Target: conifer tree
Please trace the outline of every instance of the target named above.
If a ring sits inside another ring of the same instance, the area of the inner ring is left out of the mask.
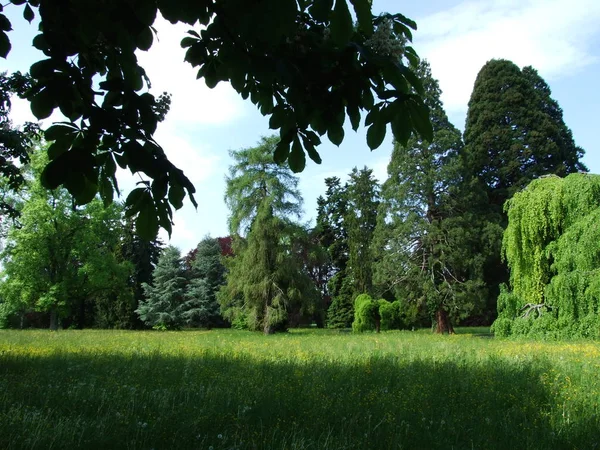
[[[231,211],[229,220],[230,232],[235,236],[234,249],[235,257],[228,260],[227,284],[220,290],[218,298],[224,316],[232,322],[244,321],[250,329],[262,331],[267,334],[288,328],[288,312],[295,310],[303,311],[302,304],[314,305],[315,287],[305,272],[299,259],[291,250],[291,236],[295,227],[292,217],[300,215],[302,199],[297,188],[298,180],[288,167],[274,163],[272,154],[279,141],[276,137],[262,139],[257,147],[230,153],[236,163],[230,168],[225,199]]]
[[[550,174],[564,175],[588,169],[579,161],[584,151],[574,144],[571,133],[564,123],[560,107],[550,96],[550,88],[532,67],[521,70],[512,62],[505,60],[491,60],[483,66],[477,77],[469,104],[464,136],[465,148],[463,154],[465,203],[471,208],[472,228],[479,230],[480,240],[472,249],[472,254],[484,255],[484,279],[488,289],[487,309],[495,309],[499,285],[508,281],[508,271],[500,256],[502,233],[508,222],[503,209],[506,201],[536,178]]]
[[[183,319],[187,325],[210,327],[217,325],[221,322],[219,311],[219,305],[216,298],[216,293],[225,280],[225,268],[221,261],[221,247],[217,238],[206,237],[197,245],[194,259],[189,270],[189,282],[184,296]]]
[[[136,311],[144,323],[157,329],[178,329],[184,324],[184,296],[186,285],[186,280],[180,250],[172,246],[168,246],[162,253],[153,274],[153,285],[143,284],[146,300],[142,301]]]
[[[441,92],[438,82],[432,77],[429,64],[423,60],[417,70],[424,82],[426,103],[430,109],[434,133],[432,142],[411,138],[405,148],[395,141],[392,157],[388,167],[388,178],[382,188],[382,198],[373,245],[376,261],[374,265],[375,279],[381,295],[388,298],[402,299],[425,307],[435,322],[437,332],[453,332],[452,321],[466,316],[474,307],[473,297],[466,294],[473,286],[466,278],[466,262],[462,261],[461,248],[466,242],[466,231],[456,216],[460,206],[455,197],[460,178],[460,167],[458,155],[462,148],[461,133],[449,122],[440,99]]]

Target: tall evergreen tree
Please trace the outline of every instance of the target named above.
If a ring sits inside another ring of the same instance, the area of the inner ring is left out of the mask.
[[[184,296],[183,317],[186,324],[195,326],[210,327],[218,325],[222,322],[219,312],[219,305],[216,298],[216,293],[225,280],[225,268],[221,261],[221,247],[217,238],[206,237],[197,245],[194,259],[189,270],[189,282]]]
[[[180,250],[173,246],[168,246],[162,253],[153,274],[153,285],[143,284],[146,300],[142,301],[136,311],[144,323],[158,329],[179,329],[184,323],[184,297],[186,285],[186,279]]]
[[[353,302],[356,296],[363,293],[370,293],[373,287],[372,278],[372,261],[371,242],[376,221],[379,198],[379,185],[372,175],[372,170],[365,167],[362,171],[354,168],[348,181],[343,188],[339,188],[339,182],[332,185],[332,195],[327,196],[331,199],[330,204],[330,230],[339,230],[332,235],[334,239],[329,251],[342,267],[332,278],[329,283],[332,288],[333,300],[328,310],[328,326],[334,328],[345,328],[351,326],[354,317]]]
[[[373,245],[376,261],[374,265],[375,279],[382,296],[395,298],[425,306],[436,324],[437,332],[453,332],[452,319],[462,318],[471,311],[474,305],[473,298],[466,295],[471,284],[466,280],[461,248],[465,243],[465,233],[456,217],[458,205],[455,197],[460,178],[459,152],[462,148],[461,132],[450,123],[440,100],[441,92],[438,82],[432,76],[429,64],[423,60],[419,65],[418,73],[423,81],[425,89],[424,99],[430,110],[434,134],[431,142],[418,138],[411,138],[405,148],[395,141],[392,157],[388,167],[388,178],[382,188],[382,197]]]
[[[288,312],[301,309],[298,305],[305,301],[311,305],[315,294],[315,288],[308,276],[301,269],[301,264],[297,256],[292,253],[290,237],[294,228],[292,217],[300,215],[302,199],[297,188],[298,180],[287,167],[274,163],[272,155],[279,141],[276,137],[262,139],[257,147],[230,153],[236,163],[230,168],[225,198],[231,212],[229,220],[230,232],[236,237],[233,251],[236,256],[228,260],[227,284],[219,292],[219,301],[224,315],[231,321],[237,321],[242,313],[249,328],[271,333],[288,327]]]
[[[349,258],[348,263],[355,293],[359,295],[364,293],[371,294],[373,289],[372,268],[373,258],[371,244],[377,221],[377,211],[379,204],[380,187],[373,175],[373,170],[365,167],[360,170],[354,168],[347,183],[346,192],[348,207],[344,220],[348,235]]]
[[[571,133],[562,120],[562,112],[556,102],[550,96],[550,88],[531,66],[521,70],[512,62],[504,60],[491,60],[483,66],[477,77],[469,104],[464,136],[465,148],[462,154],[465,173],[463,192],[467,193],[467,203],[471,209],[471,216],[477,220],[471,224],[473,229],[478,229],[481,239],[472,249],[473,254],[485,255],[484,279],[489,291],[487,302],[489,311],[494,309],[499,290],[499,285],[508,281],[508,271],[500,256],[502,230],[506,227],[507,219],[503,209],[505,202],[534,179],[549,174],[565,175],[587,169],[579,160],[584,150],[574,145]]]
[[[325,179],[326,189],[325,197],[321,196],[317,199],[317,215],[315,231],[320,245],[326,250],[330,264],[327,273],[325,305],[328,310],[327,326],[335,328],[344,328],[349,327],[352,321],[352,293],[345,287],[349,287],[346,277],[346,270],[349,256],[348,237],[344,221],[348,208],[345,188],[338,177],[330,177]]]

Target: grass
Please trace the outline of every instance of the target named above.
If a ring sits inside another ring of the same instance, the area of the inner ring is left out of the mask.
[[[16,448],[241,449],[592,449],[600,447],[600,342],[552,343],[490,339],[486,329],[462,329],[457,336],[434,336],[426,332],[395,332],[359,335],[319,330],[300,330],[273,336],[231,330],[163,332],[75,331],[0,331],[0,448]]]

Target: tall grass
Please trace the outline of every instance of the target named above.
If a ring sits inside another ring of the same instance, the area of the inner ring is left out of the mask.
[[[0,331],[0,448],[106,448],[159,449],[173,448],[220,449],[515,449],[599,448],[600,442],[600,343],[552,343],[489,339],[480,331],[442,337],[420,332],[392,332],[379,335],[300,330],[273,336],[230,330],[162,332],[70,331]]]

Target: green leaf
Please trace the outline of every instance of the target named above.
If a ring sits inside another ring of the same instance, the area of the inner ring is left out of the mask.
[[[130,192],[125,202],[125,207],[132,209],[135,211],[139,211],[139,205],[142,199],[147,192],[147,188],[136,188]]]
[[[55,159],[49,162],[42,172],[40,179],[43,186],[52,190],[57,188],[61,185],[66,182],[68,176],[71,170],[68,153],[63,153]]]
[[[151,27],[145,27],[141,33],[137,37],[137,47],[141,50],[146,51],[150,49],[152,45],[153,41],[153,35]]]
[[[374,30],[373,23],[373,16],[371,10],[371,2],[368,0],[350,0],[353,5],[357,18],[360,29],[368,36],[372,35]]]
[[[312,4],[309,8],[309,12],[312,17],[318,22],[327,22],[333,6],[333,0],[314,0]]]
[[[330,141],[334,144],[339,147],[342,142],[344,138],[344,131],[342,126],[333,125],[329,127],[327,134]]]
[[[281,164],[287,160],[290,150],[290,143],[283,140],[280,140],[277,145],[274,152],[273,158],[275,163]]]
[[[411,122],[410,117],[405,109],[398,107],[396,113],[393,118],[391,122],[391,127],[395,138],[404,148],[407,144],[412,132]]]
[[[193,37],[187,36],[182,39],[180,44],[182,48],[186,48],[190,47],[197,42],[198,42],[198,39]]]
[[[23,14],[24,19],[31,23],[35,17],[35,16],[34,12],[29,4],[27,4],[24,9]]]
[[[419,95],[424,95],[424,89],[423,85],[421,81],[413,71],[409,68],[401,64],[397,64],[398,69],[400,70],[403,75],[409,82],[413,87]]]
[[[5,58],[7,57],[11,49],[11,46],[10,41],[7,35],[4,31],[0,31],[0,57]]]
[[[421,100],[412,99],[407,104],[410,114],[412,122],[416,131],[420,134],[422,138],[430,142],[433,140],[433,128],[429,116],[429,109]]]
[[[183,200],[185,196],[185,190],[181,185],[177,184],[171,183],[168,194],[168,199],[170,204],[174,206],[177,210],[181,209],[183,205]]]
[[[7,17],[3,14],[0,14],[0,31],[11,31],[12,29],[11,23]]]
[[[294,138],[291,152],[288,158],[290,168],[294,173],[298,173],[303,171],[305,167],[306,163],[306,156],[299,139],[297,135]]]
[[[377,149],[381,144],[385,138],[387,125],[383,120],[378,120],[372,124],[369,128],[367,132],[367,143],[370,149],[373,150]]]
[[[35,117],[39,120],[47,118],[51,115],[53,111],[56,106],[56,101],[54,97],[48,88],[46,88],[33,97],[30,104],[31,110]]]
[[[308,137],[302,136],[302,140],[305,148],[309,156],[315,163],[319,164],[323,163],[322,162],[321,158],[315,147],[316,143],[315,145]]]
[[[155,179],[152,183],[152,193],[155,199],[163,199],[167,195],[168,185],[168,178],[165,176],[160,178]]]
[[[346,0],[336,0],[336,1],[331,20],[331,36],[335,44],[339,46],[343,46],[349,42],[353,32],[352,18],[347,5]]]
[[[150,195],[144,197],[140,210],[136,220],[136,231],[141,238],[147,240],[152,240],[156,238],[159,229],[159,225],[156,207]]]
[[[78,129],[71,125],[62,124],[58,123],[50,127],[44,132],[44,136],[47,141],[54,141],[65,135],[74,133],[78,131]]]
[[[350,119],[350,121],[353,131],[357,131],[360,125],[360,121],[361,117],[359,108],[355,106],[353,107],[352,108],[349,104],[347,107],[347,112]]]

